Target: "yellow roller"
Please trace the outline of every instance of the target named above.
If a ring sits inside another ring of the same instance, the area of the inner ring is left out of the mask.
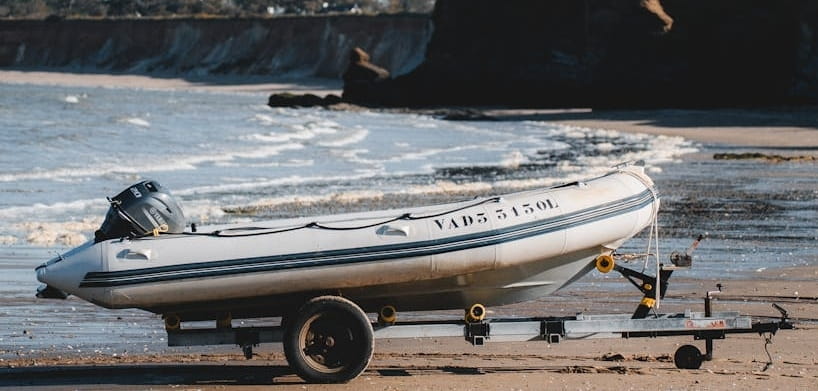
[[[394,324],[397,319],[397,311],[395,307],[391,305],[384,305],[380,310],[378,314],[378,322],[382,324]]]
[[[604,254],[597,257],[595,261],[596,268],[599,272],[604,273],[608,273],[614,269],[615,262],[612,256],[608,254]]]
[[[486,313],[486,309],[484,305],[477,303],[479,304],[473,304],[466,312],[465,318],[466,322],[471,323],[482,321],[485,317]]]
[[[176,314],[164,314],[163,316],[165,324],[165,329],[168,331],[175,331],[180,329],[181,322],[180,317]]]

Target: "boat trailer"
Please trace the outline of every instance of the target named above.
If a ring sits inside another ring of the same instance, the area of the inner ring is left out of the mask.
[[[674,354],[675,367],[682,369],[698,369],[704,361],[713,360],[713,340],[725,339],[728,334],[754,333],[772,336],[779,330],[794,328],[785,309],[775,303],[771,305],[781,313],[778,320],[760,320],[735,312],[712,312],[711,302],[721,290],[708,292],[704,300],[704,312],[692,312],[660,314],[655,311],[656,300],[663,298],[673,271],[690,267],[692,262],[689,252],[671,255],[672,266],[659,265],[658,278],[616,264],[611,256],[600,256],[595,264],[601,272],[618,271],[645,294],[634,314],[589,315],[581,314],[574,316],[558,317],[507,318],[485,319],[486,309],[478,303],[467,310],[464,320],[397,322],[395,309],[388,305],[382,309],[377,322],[372,322],[361,313],[363,321],[371,323],[372,333],[364,338],[369,343],[370,351],[358,354],[356,346],[346,345],[347,349],[355,350],[355,355],[368,355],[359,370],[364,370],[371,356],[372,339],[418,338],[429,337],[459,337],[478,347],[490,342],[521,341],[545,341],[552,344],[567,340],[598,338],[652,338],[674,336],[692,336],[694,340],[705,340],[704,354],[695,345],[682,345]],[[261,343],[283,342],[290,365],[311,361],[307,358],[290,359],[295,356],[322,354],[310,351],[312,345],[297,345],[295,352],[288,350],[288,331],[284,326],[254,327],[232,327],[229,321],[218,321],[216,328],[199,328],[181,329],[178,322],[168,324],[166,320],[168,346],[235,345],[241,347],[246,358],[253,358],[253,348]],[[296,372],[309,381],[332,382],[347,381],[352,377],[313,377],[296,367]],[[326,351],[338,347],[332,336],[321,336],[318,344]],[[340,297],[328,296],[325,300],[336,304],[345,301],[357,308],[353,303]]]
[[[726,338],[727,334],[757,333],[774,335],[778,330],[793,328],[784,309],[775,305],[783,314],[778,321],[759,322],[735,312],[714,312],[709,314],[687,311],[683,313],[661,314],[641,319],[632,319],[628,314],[594,315],[579,315],[567,317],[513,318],[485,319],[477,322],[453,321],[428,321],[400,322],[390,325],[373,323],[374,337],[380,339],[439,337],[463,337],[473,345],[481,346],[488,342],[533,341],[546,341],[552,344],[565,340],[599,338],[631,338],[681,336],[693,336],[694,340],[706,340],[706,351],[703,355],[698,348],[692,345],[684,345],[677,350],[674,356],[675,367],[682,369],[698,369],[703,362],[713,359],[713,340]],[[284,329],[280,326],[208,329],[183,329],[168,331],[168,346],[226,345],[239,345],[248,359],[252,358],[253,347],[261,343],[283,342]]]

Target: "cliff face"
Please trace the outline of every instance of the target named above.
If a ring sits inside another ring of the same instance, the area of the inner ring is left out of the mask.
[[[812,103],[818,102],[818,2],[814,1],[808,2],[808,0],[800,11],[799,20],[799,38],[796,48],[796,61],[794,81],[790,94],[795,97],[808,101]]]
[[[720,106],[801,103],[818,103],[818,0],[517,0],[506,3],[489,0],[438,0],[431,20],[426,16],[340,16],[226,20],[128,20],[0,21],[0,67],[51,67],[97,71],[148,72],[181,75],[226,74],[266,74],[293,76],[342,77],[351,50],[357,45],[371,54],[373,62],[400,76],[366,87],[360,103],[408,106],[433,105],[505,105],[546,107],[567,106]]]
[[[356,46],[364,48],[371,54],[374,62],[386,66],[396,74],[408,72],[422,61],[426,45],[431,35],[431,24],[427,16],[400,15],[396,16],[352,16],[296,17],[260,19],[116,20],[11,21],[0,21],[0,67],[54,67],[98,71],[149,72],[188,75],[219,74],[269,74],[295,76],[340,77],[348,62],[348,53]]]
[[[818,102],[818,2],[807,0],[523,0],[501,5],[491,0],[458,1],[438,0],[433,17],[435,29],[423,64],[409,74],[380,85],[372,100],[391,105],[490,104],[534,106],[715,106]]]

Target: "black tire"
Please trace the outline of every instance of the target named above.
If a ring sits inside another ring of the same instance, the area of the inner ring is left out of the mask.
[[[292,369],[304,380],[311,383],[341,383],[350,381],[360,375],[368,365],[374,351],[374,339],[372,326],[365,313],[353,302],[337,296],[324,296],[311,299],[301,308],[295,316],[288,319],[284,332],[283,346],[286,359]]]
[[[704,359],[704,358],[700,351],[696,346],[690,345],[683,345],[674,353],[674,362],[676,367],[680,369],[699,369]]]

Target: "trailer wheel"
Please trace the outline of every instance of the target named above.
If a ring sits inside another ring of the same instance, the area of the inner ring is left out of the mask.
[[[680,369],[699,369],[704,359],[704,357],[696,346],[690,345],[684,345],[677,349],[674,355],[674,362],[676,367]]]
[[[343,383],[355,378],[366,369],[372,356],[374,348],[372,327],[364,312],[353,302],[337,296],[322,296],[310,300],[286,323],[283,342],[285,356],[291,368],[305,381],[315,383]]]

